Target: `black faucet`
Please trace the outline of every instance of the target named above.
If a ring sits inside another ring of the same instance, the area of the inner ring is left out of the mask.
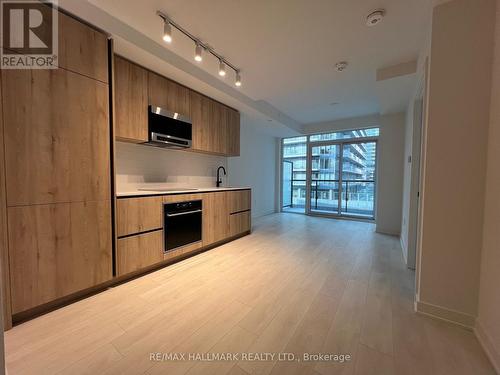
[[[216,187],[221,187],[219,186],[223,183],[222,182],[221,178],[219,174],[221,169],[223,170],[224,175],[226,175],[226,171],[224,167],[223,166],[219,166],[217,170],[217,176]]]

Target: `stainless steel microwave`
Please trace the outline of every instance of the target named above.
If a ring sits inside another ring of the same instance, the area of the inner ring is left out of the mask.
[[[192,124],[191,119],[184,115],[155,106],[149,104],[148,109],[148,142],[144,142],[146,144],[158,147],[171,148],[187,148],[191,147],[192,141]]]

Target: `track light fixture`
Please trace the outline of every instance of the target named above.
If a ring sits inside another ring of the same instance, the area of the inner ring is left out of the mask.
[[[195,53],[194,57],[195,61],[200,62],[202,61],[202,51],[203,49],[200,43],[196,43],[195,46]]]
[[[226,66],[233,70],[235,73],[235,86],[240,87],[241,85],[241,76],[240,69],[236,67],[224,58],[206,43],[203,42],[171,19],[164,13],[160,11],[155,12],[163,21],[163,40],[168,43],[172,43],[172,27],[179,31],[195,43],[195,52],[194,57],[195,61],[200,62],[203,60],[202,54],[204,50],[219,60],[219,65],[218,74],[222,77],[226,76]]]
[[[235,84],[238,88],[239,87],[242,85],[241,80],[241,76],[239,71],[236,71],[236,75]]]
[[[163,40],[168,43],[171,43],[172,41],[172,31],[170,22],[167,20],[165,20],[164,23]]]
[[[221,59],[219,63],[219,70],[218,74],[222,77],[224,77],[226,74],[226,70],[224,61]]]

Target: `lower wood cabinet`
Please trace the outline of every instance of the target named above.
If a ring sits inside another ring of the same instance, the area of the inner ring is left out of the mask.
[[[233,237],[250,232],[251,228],[251,190],[230,190],[189,194],[169,194],[162,196],[136,197],[122,197],[117,199],[117,226],[118,230],[117,251],[117,276],[125,275],[164,261],[177,259],[182,256],[225,241]],[[163,204],[183,202],[195,200],[202,200],[202,241],[187,245],[164,253],[163,229],[145,233],[141,232],[160,228],[163,224]]]
[[[163,224],[163,214],[162,197],[151,196],[153,197],[129,198],[117,200],[117,209],[116,213],[117,227],[117,237],[162,228]]]
[[[250,210],[251,206],[251,190],[239,190],[235,191],[228,191],[227,193],[228,195],[229,213],[241,212],[242,211]]]
[[[112,254],[110,200],[100,202],[81,202],[12,207],[8,207],[9,256],[11,283],[12,314],[18,313],[82,290],[98,285],[112,279]]]
[[[216,192],[212,193],[206,193],[203,202],[203,245],[207,246],[223,240],[229,236],[229,220],[228,197],[228,192]]]
[[[245,211],[243,212],[235,213],[229,215],[229,236],[232,237],[250,231],[251,227],[251,211]]]
[[[118,276],[124,275],[158,263],[164,260],[163,243],[163,230],[160,230],[139,235],[122,238],[117,240],[117,272]]]

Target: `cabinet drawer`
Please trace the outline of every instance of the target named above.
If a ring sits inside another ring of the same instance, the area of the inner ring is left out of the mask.
[[[118,239],[117,244],[117,272],[119,276],[142,269],[160,262],[163,261],[163,230],[159,230],[154,232]]]
[[[246,212],[235,213],[229,215],[230,227],[230,237],[238,235],[251,230],[251,211],[244,211]]]
[[[117,200],[117,233],[118,237],[131,234],[162,228],[163,224],[162,215],[162,197],[143,197],[139,198],[126,198]]]
[[[251,209],[251,190],[242,190],[240,191],[230,191],[228,195],[229,199],[229,212],[232,213],[243,211]]]

